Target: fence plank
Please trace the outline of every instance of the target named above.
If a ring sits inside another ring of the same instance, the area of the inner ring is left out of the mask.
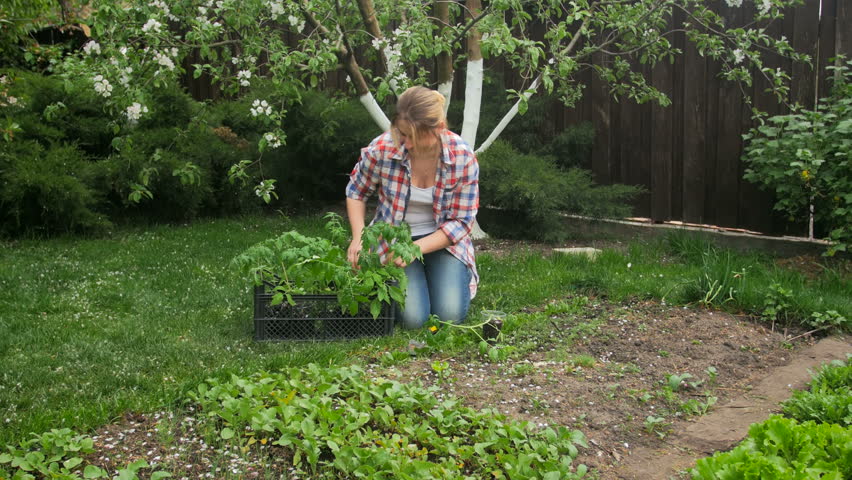
[[[791,43],[796,51],[809,54],[814,61],[818,57],[817,46],[819,23],[819,16],[820,0],[806,0],[804,4],[796,8],[791,12],[794,18],[794,30]],[[791,85],[791,102],[812,108],[815,102],[816,88],[816,61],[811,65],[796,62],[792,67],[792,78],[797,80]]]
[[[818,65],[817,76],[818,80],[817,85],[817,98],[822,98],[828,95],[831,83],[828,80],[829,77],[827,67],[831,64],[830,60],[836,56],[836,22],[837,0],[822,0],[822,11],[819,24],[818,47],[819,57],[816,63]]]
[[[693,44],[689,43],[684,50],[684,67],[683,106],[684,110],[683,127],[684,142],[683,151],[683,219],[688,222],[700,223],[704,221],[705,186],[706,136],[706,122],[704,101],[706,92],[706,61],[699,53]]]
[[[838,0],[836,12],[836,33],[835,48],[836,54],[841,54],[845,56],[847,61],[852,59],[852,3],[848,0]]]
[[[725,81],[717,84],[718,89],[713,98],[718,104],[716,122],[717,122],[716,139],[713,143],[717,144],[713,176],[708,179],[712,183],[709,189],[713,192],[712,203],[707,210],[712,210],[712,222],[718,225],[738,226],[738,214],[740,177],[739,173],[742,150],[741,134],[743,122],[744,87],[737,83]],[[725,15],[731,25],[740,26],[754,15],[753,4],[744,4],[738,8],[726,8]],[[712,74],[717,75],[716,70]]]
[[[672,179],[670,189],[670,194],[672,201],[671,213],[673,219],[683,219],[683,184],[684,132],[684,97],[685,69],[683,59],[679,56],[673,66],[673,89],[671,93],[672,104],[671,108],[672,122]],[[673,36],[672,43],[675,48],[684,51],[686,43],[686,37],[684,32],[675,32]],[[679,9],[675,9],[673,16],[673,25],[682,25],[686,20],[685,13]]]
[[[612,125],[609,105],[610,101],[607,85],[597,75],[593,75],[589,89],[589,96],[592,105],[591,114],[591,119],[596,133],[592,153],[592,171],[596,182],[603,184],[612,184],[613,180],[610,171],[610,138]],[[593,62],[597,63],[603,60],[603,54],[594,54]]]
[[[650,134],[651,138],[650,177],[650,217],[656,221],[666,221],[673,218],[671,192],[673,172],[672,168],[673,154],[672,150],[674,141],[671,134],[673,127],[673,114],[674,106],[664,107],[654,104],[651,110]],[[662,92],[671,95],[673,90],[674,69],[672,64],[665,60],[655,66],[652,73],[652,85]]]

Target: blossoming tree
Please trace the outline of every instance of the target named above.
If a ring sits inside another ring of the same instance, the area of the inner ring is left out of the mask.
[[[780,99],[786,98],[789,76],[782,70],[766,67],[766,55],[775,53],[797,61],[808,58],[794,51],[786,39],[770,37],[765,26],[782,18],[784,9],[804,0],[725,0],[730,7],[748,8],[751,19],[744,25],[730,25],[703,0],[358,0],[351,2],[338,0],[92,0],[91,38],[79,56],[69,59],[63,67],[67,74],[88,76],[121,125],[131,125],[147,112],[146,99],[153,88],[161,88],[181,73],[185,55],[198,50],[203,61],[190,67],[196,77],[206,73],[229,93],[237,93],[262,75],[268,77],[280,91],[296,99],[303,88],[316,88],[323,77],[342,68],[346,72],[352,95],[357,97],[380,128],[388,128],[389,121],[381,106],[385,99],[413,84],[432,84],[449,100],[457,68],[465,72],[463,138],[479,152],[486,150],[515,116],[524,113],[529,98],[541,89],[556,95],[570,107],[583,94],[583,86],[574,79],[581,70],[589,69],[612,86],[612,91],[640,102],[653,101],[666,105],[671,101],[647,82],[635,66],[671,60],[681,52],[672,42],[673,32],[684,32],[703,54],[722,61],[725,78],[750,84],[753,71],[765,77]],[[482,97],[483,60],[501,58],[522,80],[523,88],[506,92],[516,100],[491,134],[481,142],[476,138]],[[260,139],[260,151],[284,144],[283,108],[258,97],[247,114],[269,118],[270,130]],[[274,192],[274,183],[265,179],[255,191],[268,202]],[[232,176],[241,176],[252,162],[244,161],[231,169]],[[674,14],[686,20],[675,26]],[[533,24],[542,35],[532,38]]]

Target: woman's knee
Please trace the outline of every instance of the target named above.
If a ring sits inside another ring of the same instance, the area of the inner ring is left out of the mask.
[[[450,295],[436,300],[432,306],[432,313],[438,316],[439,319],[443,321],[457,324],[462,323],[466,318],[469,308],[469,299],[462,295]]]
[[[407,302],[407,303],[404,309],[397,307],[396,313],[398,322],[404,329],[417,329],[422,327],[428,319],[430,313],[428,309],[428,305],[425,309],[422,305],[410,304],[414,302]]]

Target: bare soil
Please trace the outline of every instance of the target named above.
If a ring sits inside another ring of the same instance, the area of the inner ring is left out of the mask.
[[[696,459],[733,446],[747,434],[748,426],[779,410],[778,403],[788,398],[792,390],[804,388],[810,377],[808,370],[852,352],[852,346],[846,338],[817,341],[809,337],[793,346],[784,344],[784,336],[750,320],[725,313],[687,308],[668,307],[655,302],[634,302],[616,306],[600,300],[590,303],[586,317],[605,319],[582,340],[563,343],[569,329],[585,319],[550,317],[552,329],[532,354],[525,358],[500,364],[485,363],[470,359],[448,358],[451,374],[441,380],[431,369],[433,358],[417,360],[391,369],[376,369],[375,374],[438,385],[447,393],[461,398],[466,405],[477,408],[492,407],[513,418],[541,425],[565,425],[585,432],[590,448],[582,449],[577,461],[595,469],[601,479],[666,479],[693,465]],[[692,375],[679,384],[674,394],[666,396],[667,375]],[[715,368],[715,379],[708,374],[709,367]]]
[[[675,479],[698,458],[735,446],[747,433],[748,426],[779,410],[778,403],[789,397],[791,390],[805,388],[811,370],[819,365],[852,353],[852,345],[846,336],[818,340],[808,337],[786,346],[782,335],[748,319],[712,311],[661,305],[655,302],[612,303],[593,298],[581,316],[550,316],[550,331],[530,337],[539,343],[529,355],[499,364],[480,362],[475,356],[418,358],[394,367],[368,366],[373,375],[439,386],[444,395],[454,395],[473,408],[494,407],[511,418],[541,425],[563,425],[583,431],[589,442],[575,462],[592,467],[599,479]],[[221,451],[206,443],[192,411],[179,418],[169,413],[131,414],[94,432],[97,453],[86,460],[113,472],[138,459],[146,459],[154,468],[172,472],[175,478],[279,478],[306,478],[291,468],[285,452],[269,445],[254,445],[257,454]],[[667,374],[692,374],[681,383],[673,396],[664,395]],[[440,380],[430,366],[433,360],[446,360],[451,366],[449,375]],[[711,396],[717,401],[702,414],[682,408],[683,403],[706,404]],[[710,366],[717,370],[714,379],[707,373]],[[649,425],[648,417],[659,419],[659,423]],[[595,325],[579,331],[578,325]],[[263,465],[262,458],[275,460]]]

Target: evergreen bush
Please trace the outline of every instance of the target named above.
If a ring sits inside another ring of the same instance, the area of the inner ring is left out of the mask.
[[[70,144],[51,144],[46,147],[34,140],[18,140],[0,145],[0,226],[0,233],[7,235],[21,234],[26,232],[46,234],[88,231],[108,226],[110,222],[98,212],[99,194],[91,188],[92,176],[91,164],[81,150]]]
[[[559,241],[568,235],[560,214],[570,213],[600,217],[622,217],[630,214],[629,200],[640,192],[642,188],[622,185],[601,186],[594,184],[590,172],[578,168],[560,169],[553,157],[521,153],[505,142],[499,140],[479,156],[480,168],[480,189],[482,209],[479,218],[484,229],[498,236],[513,238],[527,238],[548,241]]]
[[[269,174],[277,180],[281,193],[281,201],[288,206],[301,207],[311,207],[330,202],[341,202],[349,174],[359,158],[361,149],[382,132],[375,124],[361,104],[354,100],[340,100],[321,92],[307,91],[302,94],[302,104],[293,106],[289,112],[284,129],[287,135],[286,144],[269,164]]]

